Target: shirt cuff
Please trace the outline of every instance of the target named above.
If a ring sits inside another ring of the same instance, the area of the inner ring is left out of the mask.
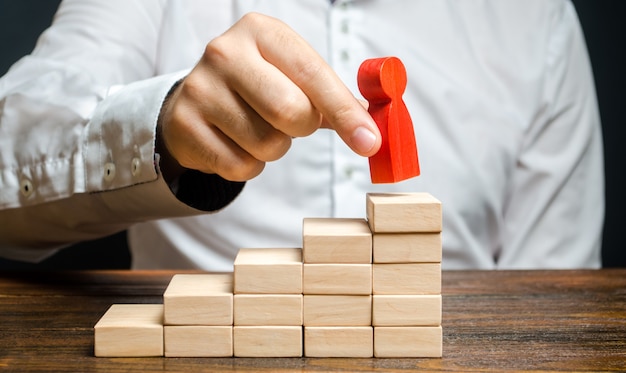
[[[133,83],[118,89],[111,89],[109,95],[98,105],[86,130],[83,153],[84,157],[86,190],[87,193],[110,191],[156,180],[158,176],[155,155],[156,125],[161,106],[170,88],[188,71],[182,71],[177,73],[161,76]]]
[[[153,182],[159,178],[159,158],[155,151],[157,121],[163,102],[172,89],[189,71],[179,72],[133,83],[111,92],[95,111],[87,131],[87,139],[84,151],[87,193],[108,192],[135,185]],[[194,209],[202,211],[215,211],[227,206],[241,191],[245,183],[228,181],[217,175],[204,174],[197,171],[189,170],[179,177],[175,194],[179,201]],[[156,215],[163,215],[162,211]]]
[[[196,209],[206,211],[214,211],[222,209],[232,201],[243,189],[245,182],[234,182],[226,180],[218,175],[212,174],[206,174],[193,170],[188,170],[180,176],[177,186],[178,186],[176,196],[182,202]]]

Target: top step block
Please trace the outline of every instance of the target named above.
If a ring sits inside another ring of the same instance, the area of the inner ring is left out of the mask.
[[[441,232],[442,228],[442,213],[441,202],[428,193],[368,193],[366,196],[366,206],[368,222],[372,232],[377,233],[401,233],[405,232],[426,233],[432,233]]]

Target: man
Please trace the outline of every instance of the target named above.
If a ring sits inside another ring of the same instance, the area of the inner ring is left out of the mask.
[[[603,203],[601,136],[592,76],[581,31],[572,5],[565,1],[486,2],[481,4],[449,1],[220,1],[110,1],[64,1],[51,28],[44,33],[32,55],[17,63],[1,81],[0,162],[1,171],[0,252],[9,257],[33,261],[68,243],[105,235],[128,227],[134,268],[189,267],[228,271],[239,247],[300,246],[301,218],[320,216],[363,217],[366,191],[426,191],[441,199],[444,209],[443,268],[530,268],[599,267]],[[356,97],[356,71],[364,58],[397,55],[406,65],[409,82],[404,98],[413,117],[422,170],[420,177],[392,185],[370,185],[366,157],[377,152],[381,136]]]

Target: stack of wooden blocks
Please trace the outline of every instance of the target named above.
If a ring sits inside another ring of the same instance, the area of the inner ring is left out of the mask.
[[[367,219],[311,218],[303,219],[303,248],[241,249],[234,261],[234,274],[180,274],[173,277],[163,296],[163,305],[113,305],[95,326],[95,356],[245,357],[442,357],[441,240],[442,216],[440,202],[427,193],[367,194]]]

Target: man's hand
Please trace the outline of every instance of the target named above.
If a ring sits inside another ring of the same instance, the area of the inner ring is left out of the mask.
[[[266,162],[277,160],[289,150],[292,137],[308,136],[321,127],[334,129],[339,135],[358,155],[371,156],[379,150],[381,139],[377,126],[365,109],[318,54],[288,26],[276,19],[258,14],[247,14],[226,32],[209,43],[201,59],[191,72],[173,92],[161,111],[159,140],[166,149],[160,149],[165,157],[172,157],[180,167],[173,174],[181,173],[183,168],[195,169],[205,173],[215,173],[231,181],[246,181],[260,174]]]

